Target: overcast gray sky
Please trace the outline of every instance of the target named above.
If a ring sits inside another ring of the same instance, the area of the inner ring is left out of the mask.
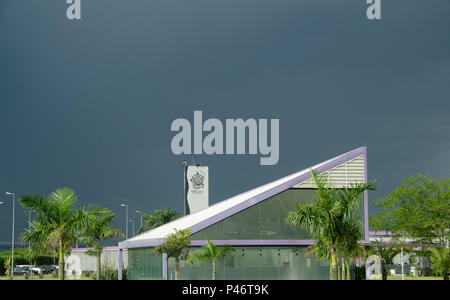
[[[172,154],[170,125],[174,119],[182,117],[192,120],[194,110],[202,110],[205,118],[280,118],[280,160],[276,166],[259,166],[259,156],[197,156],[196,161],[210,166],[210,202],[214,203],[363,145],[367,146],[369,178],[377,180],[379,191],[370,193],[371,202],[400,185],[401,179],[421,172],[437,178],[450,176],[450,146],[450,0],[420,1],[402,0],[382,1],[382,21],[370,21],[365,18],[366,1],[298,0],[128,0],[82,0],[82,21],[67,21],[65,1],[0,0],[0,200],[6,201],[0,208],[0,241],[9,241],[11,228],[11,202],[3,192],[47,194],[60,187],[68,186],[76,191],[81,205],[95,203],[109,208],[118,214],[114,224],[125,230],[125,212],[120,203],[130,204],[130,218],[139,219],[134,210],[151,211],[168,207],[182,211],[182,160],[191,158]],[[20,232],[26,227],[26,217],[20,208],[17,212],[16,230]]]

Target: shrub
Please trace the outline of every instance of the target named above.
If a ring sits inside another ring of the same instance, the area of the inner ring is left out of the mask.
[[[100,273],[100,280],[118,280],[118,270],[109,266],[103,266]],[[124,269],[122,271],[122,280],[127,280],[127,271],[128,270]],[[96,280],[96,272],[93,272],[90,276],[92,280]]]
[[[86,271],[86,273],[85,271],[83,275],[87,278],[88,278],[92,277],[92,273],[94,273],[90,271]]]
[[[366,280],[366,273],[365,266],[364,265],[357,267],[355,265],[354,273],[355,271],[355,280]]]

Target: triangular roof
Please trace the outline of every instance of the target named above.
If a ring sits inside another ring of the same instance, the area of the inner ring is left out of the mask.
[[[362,155],[366,155],[366,147],[361,147],[295,173],[227,199],[195,213],[184,216],[171,222],[133,237],[125,241],[119,243],[119,249],[149,247],[160,245],[165,239],[168,234],[173,233],[175,228],[179,230],[191,228],[193,234],[247,208],[267,199],[281,192],[300,184],[310,179],[310,171],[313,170],[322,173],[330,170]],[[366,166],[364,166],[365,169],[364,176],[366,180]]]

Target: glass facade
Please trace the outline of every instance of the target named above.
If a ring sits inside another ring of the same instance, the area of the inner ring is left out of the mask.
[[[127,272],[128,279],[133,280],[142,280],[159,279],[163,279],[162,260],[163,262],[162,256],[158,256],[153,253],[153,248],[144,248],[140,249],[128,249],[128,267]]]
[[[305,240],[311,239],[311,235],[306,231],[286,223],[286,218],[289,212],[293,210],[296,202],[307,203],[312,201],[315,190],[311,189],[289,189],[261,202],[212,225],[192,235],[192,240],[274,240],[284,240],[288,239]],[[361,229],[363,229],[364,224],[362,199],[358,211],[358,220],[360,221]]]
[[[304,255],[306,247],[274,247],[265,246],[261,247],[233,247],[236,251],[224,260],[216,263],[217,280],[296,280],[321,279],[325,280],[329,279],[330,268],[327,262],[319,262],[313,257],[307,257]],[[210,280],[212,277],[212,262],[196,262],[192,264],[181,260],[180,265],[180,279],[201,280]],[[168,265],[168,279],[174,278],[175,270],[175,263],[173,259],[170,259]]]

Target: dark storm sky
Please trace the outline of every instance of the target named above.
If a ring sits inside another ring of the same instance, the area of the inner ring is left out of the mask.
[[[0,0],[0,202],[0,242],[10,241],[12,201],[4,192],[47,194],[60,187],[69,186],[77,192],[80,204],[97,203],[117,213],[115,224],[125,230],[125,210],[120,207],[121,201],[130,205],[130,218],[138,219],[137,208],[148,212],[169,207],[182,211],[182,160],[192,157],[172,155],[170,125],[174,119],[182,117],[192,120],[194,110],[202,110],[205,118],[280,118],[280,160],[276,166],[259,166],[259,156],[197,156],[196,161],[210,166],[210,202],[213,203],[364,145],[368,147],[369,178],[378,180],[379,191],[369,193],[371,201],[383,196],[400,184],[402,178],[423,172],[437,178],[450,176],[450,0],[420,1],[402,0],[382,1],[382,21],[370,21],[365,18],[366,1],[304,0],[127,0],[82,0],[82,21],[67,21],[65,1]],[[25,213],[18,208],[16,230],[21,232],[26,225]]]

